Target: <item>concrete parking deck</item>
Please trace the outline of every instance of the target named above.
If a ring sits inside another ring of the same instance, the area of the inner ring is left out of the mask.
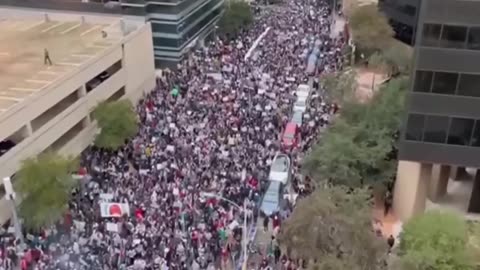
[[[40,20],[6,19],[0,21],[0,114],[4,113],[17,104],[28,97],[45,89],[51,84],[83,63],[112,45],[114,41],[112,37],[103,38],[101,31],[107,28],[109,24],[97,24],[78,21],[54,21]],[[44,49],[47,49],[53,64],[52,66],[44,65]]]

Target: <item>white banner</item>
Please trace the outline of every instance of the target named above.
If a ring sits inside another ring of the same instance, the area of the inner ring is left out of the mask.
[[[121,217],[124,215],[130,215],[130,211],[128,203],[111,203],[103,202],[101,203],[100,204],[100,208],[101,216],[104,217]]]

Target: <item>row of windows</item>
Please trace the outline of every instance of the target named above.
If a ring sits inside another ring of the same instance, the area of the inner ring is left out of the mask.
[[[203,15],[210,12],[211,9],[221,1],[219,0],[212,0],[194,12],[188,15],[186,19],[181,22],[177,24],[167,24],[154,20],[156,19],[151,19],[153,33],[169,33],[173,34],[180,33],[189,26],[196,20]],[[182,4],[187,2],[185,0]],[[167,45],[162,45],[165,46]]]
[[[405,138],[407,140],[414,141],[418,141],[456,145],[480,147],[480,120],[433,115],[409,114],[407,124]]]
[[[480,74],[470,74],[446,72],[427,71],[423,70],[417,70],[415,77],[413,91],[418,92],[429,92],[441,94],[466,96],[480,97]]]
[[[177,39],[173,38],[154,37],[154,46],[159,46],[176,48],[180,48],[195,35],[197,34],[199,30],[208,24],[211,23],[214,18],[219,15],[221,11],[221,7],[214,10],[207,16],[186,32],[182,37]]]
[[[480,27],[471,27],[452,25],[446,25],[425,23],[423,27],[421,46],[427,46],[449,48],[456,48],[465,49],[480,50]]]

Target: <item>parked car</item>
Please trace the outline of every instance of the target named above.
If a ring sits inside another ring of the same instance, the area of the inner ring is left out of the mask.
[[[299,127],[301,127],[303,123],[303,113],[299,111],[296,111],[295,113],[294,111],[291,119],[291,122],[296,124]]]
[[[286,126],[284,131],[282,135],[282,141],[281,139],[282,147],[286,150],[290,150],[296,147],[298,144],[299,129],[297,125],[298,124],[292,123],[294,122],[289,122]]]
[[[285,185],[288,183],[291,177],[291,162],[289,157],[285,154],[277,154],[274,158],[271,165],[269,174],[268,179],[269,181],[278,182],[279,182]]]
[[[280,211],[280,203],[282,199],[282,194],[283,184],[279,182],[273,181],[271,182],[270,182],[268,187],[264,195],[261,203],[260,208],[261,211],[264,215],[269,216],[276,212]]]
[[[297,98],[293,106],[293,112],[299,111],[303,113],[306,111],[307,107],[308,96],[297,96]]]
[[[297,97],[299,96],[303,96],[308,97],[310,95],[311,91],[311,89],[309,85],[305,84],[300,84],[297,89],[295,93],[296,93]]]

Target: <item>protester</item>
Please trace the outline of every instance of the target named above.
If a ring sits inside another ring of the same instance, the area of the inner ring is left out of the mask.
[[[243,216],[247,214],[248,224],[255,224],[259,202],[265,189],[269,167],[275,154],[281,150],[279,139],[284,126],[289,120],[292,105],[295,99],[293,92],[300,83],[309,83],[304,54],[319,46],[319,64],[313,75],[317,76],[319,72],[332,72],[342,67],[340,48],[344,43],[343,39],[330,40],[331,13],[325,1],[301,0],[287,0],[280,9],[257,9],[254,25],[234,40],[212,40],[207,47],[192,52],[179,64],[177,70],[167,71],[157,82],[157,87],[138,104],[137,109],[141,123],[138,135],[117,151],[108,151],[91,147],[82,155],[82,184],[74,191],[65,220],[57,225],[29,235],[30,252],[21,257],[29,269],[61,270],[66,269],[217,269],[223,265],[238,265],[242,256],[241,249]],[[319,128],[328,124],[332,108],[322,97],[322,88],[312,96],[301,130],[302,143],[291,155],[295,163],[295,178],[293,189],[303,196],[312,190],[309,180],[297,174],[302,155],[317,138]],[[282,219],[289,215],[292,206],[289,202],[281,211],[273,216],[272,224],[278,232]],[[268,28],[272,28],[249,59],[244,59],[248,50],[258,36]],[[9,269],[15,255],[8,256],[10,245],[3,245],[1,269]],[[232,201],[235,205],[219,198],[204,197],[203,192],[212,193]],[[277,263],[281,257],[280,250],[276,244],[272,250]],[[12,243],[5,237],[3,243]]]

